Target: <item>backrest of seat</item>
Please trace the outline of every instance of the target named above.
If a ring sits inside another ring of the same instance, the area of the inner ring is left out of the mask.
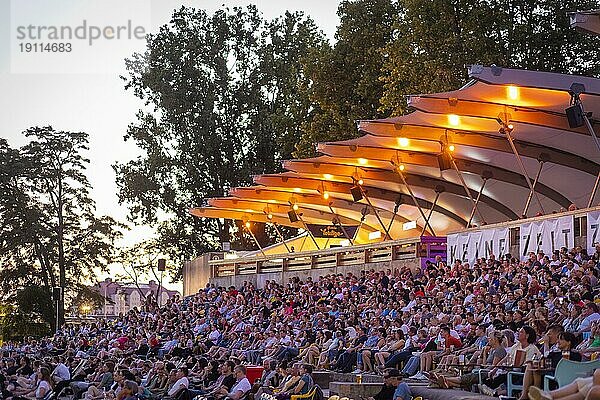
[[[191,394],[190,390],[186,389],[188,388],[184,388],[175,394],[174,398],[177,400],[192,400],[193,396]]]
[[[324,400],[324,394],[321,388],[318,384],[315,384],[313,388],[313,391],[312,400]]]
[[[54,399],[55,395],[54,391],[53,390],[49,390],[45,395],[43,398],[43,400],[50,400]]]
[[[565,359],[561,359],[556,366],[555,375],[559,387],[562,387],[572,382],[577,378],[588,377],[592,375],[595,369],[600,368],[600,359],[587,362],[579,362]]]

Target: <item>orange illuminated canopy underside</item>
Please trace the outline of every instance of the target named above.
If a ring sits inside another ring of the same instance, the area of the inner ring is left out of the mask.
[[[409,96],[410,114],[392,118],[360,121],[358,125],[362,136],[357,139],[317,144],[320,157],[283,161],[284,173],[255,176],[253,187],[231,189],[229,197],[208,200],[206,205],[191,209],[193,215],[204,218],[221,218],[270,223],[302,228],[309,224],[328,224],[334,222],[343,226],[359,226],[356,243],[368,242],[369,233],[380,231],[385,234],[374,240],[384,240],[386,230],[392,239],[434,234],[439,235],[465,227],[470,219],[473,226],[520,218],[536,175],[535,194],[527,211],[528,216],[565,209],[574,204],[579,207],[586,207],[600,168],[600,152],[587,126],[571,126],[565,111],[575,101],[570,90],[574,87],[584,88],[578,99],[589,116],[593,133],[600,136],[600,80],[586,77],[492,67],[470,66],[470,82],[461,89],[449,92]],[[301,220],[290,221],[289,210],[301,216]],[[472,205],[478,197],[476,210]]]

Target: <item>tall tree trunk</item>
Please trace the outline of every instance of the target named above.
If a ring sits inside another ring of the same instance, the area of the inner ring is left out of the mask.
[[[36,255],[41,267],[42,275],[42,282],[43,280],[45,290],[52,294],[53,280],[51,286],[50,279],[52,276],[50,271],[48,267],[47,260],[44,256],[41,241],[36,236],[34,239],[34,247]],[[51,323],[51,330],[54,331],[56,330],[56,320],[52,318]]]
[[[64,321],[64,296],[66,285],[66,269],[64,253],[64,223],[63,208],[62,185],[62,177],[59,176],[58,181],[58,193],[57,197],[58,213],[58,223],[57,232],[58,236],[59,276],[59,283],[61,291],[57,304],[58,308],[57,313],[57,326],[62,328]]]

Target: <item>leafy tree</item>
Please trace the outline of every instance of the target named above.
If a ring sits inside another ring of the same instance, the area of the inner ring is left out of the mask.
[[[89,311],[102,309],[106,301],[113,303],[113,301],[104,297],[104,294],[99,292],[88,285],[80,284],[74,288],[75,295],[71,303],[72,314],[77,315],[84,313],[84,307],[89,307]]]
[[[155,279],[159,286],[153,296],[157,301],[163,288],[161,284],[163,281],[163,272],[158,271],[158,260],[162,257],[161,248],[162,247],[156,239],[150,239],[130,247],[121,249],[115,263],[120,265],[123,272],[121,275],[116,277],[119,282],[130,283],[135,286],[142,299],[146,297],[140,286],[141,280]],[[171,277],[173,282],[181,276],[181,268],[177,267],[172,263],[166,262],[166,274]]]
[[[383,83],[379,80],[384,60],[384,55],[381,50],[392,40],[394,22],[399,10],[396,0],[346,0],[341,2],[338,11],[340,22],[336,32],[336,43],[332,46],[325,43],[313,49],[303,62],[307,78],[305,89],[316,110],[304,124],[305,132],[297,147],[296,156],[303,157],[315,155],[315,143],[322,141],[349,139],[358,135],[355,122],[359,119],[381,118],[387,115],[380,111],[380,100],[383,94]]]
[[[246,8],[223,9],[210,16],[204,11],[183,7],[174,13],[169,24],[161,27],[156,35],[149,35],[146,52],[127,60],[128,75],[125,87],[145,102],[147,109],[139,112],[137,121],[129,127],[125,139],[134,141],[144,154],[133,161],[115,165],[120,202],[129,203],[131,221],[156,224],[160,243],[172,259],[182,261],[217,247],[219,241],[230,241],[231,221],[208,220],[192,217],[188,211],[189,207],[203,204],[206,198],[224,196],[232,187],[250,184],[252,174],[276,170],[278,160],[289,156],[300,131],[299,127],[310,107],[297,91],[302,68],[295,58],[307,52],[309,47],[322,40],[312,21],[299,14],[289,14],[266,24],[254,6]]]
[[[5,197],[0,208],[2,227],[0,231],[0,261],[4,267],[0,273],[0,281],[3,297],[8,299],[16,293],[29,287],[38,287],[50,296],[53,286],[59,286],[64,290],[59,303],[59,319],[63,321],[65,293],[68,297],[80,281],[90,277],[93,273],[94,268],[105,269],[111,260],[115,240],[120,237],[119,225],[111,217],[95,217],[95,205],[89,194],[90,185],[85,174],[88,161],[83,154],[88,148],[88,134],[81,132],[57,131],[49,127],[32,127],[23,133],[31,141],[20,149],[11,149],[7,143],[0,143],[0,155],[3,167],[0,171],[0,192]]]
[[[405,112],[405,95],[453,90],[463,85],[468,79],[465,66],[471,64],[496,65],[509,68],[519,68],[564,73],[598,74],[600,70],[600,40],[580,34],[570,27],[566,12],[578,9],[593,8],[593,1],[584,2],[549,0],[534,2],[527,0],[401,0],[402,10],[394,27],[394,40],[384,48],[385,58],[382,80],[385,84],[385,91],[382,97],[383,108],[397,114]]]

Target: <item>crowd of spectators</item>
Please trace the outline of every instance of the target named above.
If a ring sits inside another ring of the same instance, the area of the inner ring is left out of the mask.
[[[525,363],[546,357],[554,366],[566,351],[574,359],[591,359],[600,349],[600,314],[595,302],[600,266],[600,245],[591,256],[579,247],[569,251],[564,248],[549,255],[532,253],[525,262],[508,255],[478,260],[472,264],[457,261],[448,266],[440,257],[423,267],[362,271],[357,274],[331,274],[303,280],[292,278],[287,282],[267,281],[261,289],[248,282],[238,287],[220,288],[209,284],[192,297],[170,300],[160,307],[150,297],[144,305],[116,318],[69,326],[52,337],[3,344],[0,366],[3,397],[42,398],[48,393],[70,392],[78,399],[180,398],[183,392],[188,396],[211,400],[232,399],[272,395],[281,400],[310,391],[314,384],[311,375],[313,368],[360,374],[382,374],[389,377],[392,370],[416,379],[429,379],[444,387],[471,388],[475,380],[471,374],[454,377],[436,373],[458,364],[488,364],[493,366],[478,389],[495,395],[505,382],[507,369],[521,357]],[[247,382],[246,365],[263,365],[265,370],[259,382]],[[526,373],[524,399],[536,379]]]

